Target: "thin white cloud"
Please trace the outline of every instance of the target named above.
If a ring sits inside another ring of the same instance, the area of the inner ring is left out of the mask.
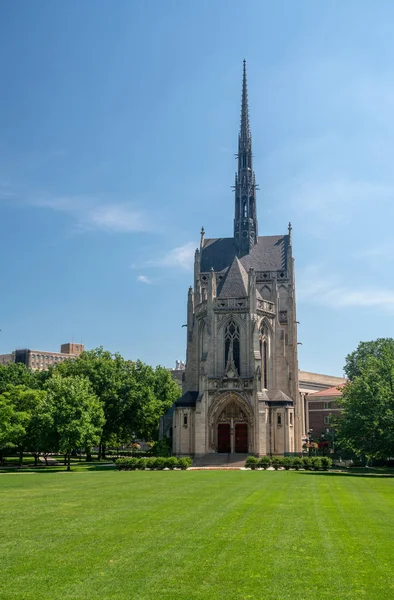
[[[148,284],[148,285],[152,284],[152,283],[151,279],[144,275],[140,275],[137,277],[137,281],[142,282],[140,283]]]
[[[358,308],[367,307],[376,307],[394,313],[394,290],[387,289],[370,286],[361,287],[345,285],[337,278],[329,274],[325,268],[321,265],[312,265],[298,272],[298,282],[297,295],[298,299],[305,303],[318,304],[335,310],[350,307]]]
[[[77,196],[73,197],[61,197],[53,199],[36,199],[32,202],[36,207],[47,208],[69,214],[76,222],[79,227],[85,229],[97,229],[115,232],[130,232],[147,231],[149,222],[145,214],[138,210],[130,203],[103,202],[102,200],[87,196]]]
[[[188,242],[183,245],[172,249],[162,256],[150,260],[145,263],[145,266],[151,267],[179,268],[186,271],[191,271],[194,263],[194,255],[196,247],[194,242]]]

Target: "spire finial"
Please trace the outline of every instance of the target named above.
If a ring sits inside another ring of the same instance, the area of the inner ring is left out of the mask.
[[[201,234],[200,244],[201,246],[203,245],[205,232],[204,227],[202,226],[200,234]]]
[[[241,120],[240,136],[241,140],[246,140],[250,138],[249,118],[248,99],[247,84],[246,65],[246,61],[244,58],[243,63],[243,74],[242,97]]]

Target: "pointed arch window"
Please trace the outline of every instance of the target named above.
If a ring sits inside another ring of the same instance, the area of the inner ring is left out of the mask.
[[[263,389],[268,389],[269,385],[270,347],[269,331],[267,326],[265,323],[261,329],[260,344],[261,367],[262,377],[262,385]]]
[[[225,366],[226,368],[231,360],[232,360],[239,375],[240,373],[240,335],[239,326],[232,320],[230,320],[227,325],[225,329],[224,339],[225,341]]]

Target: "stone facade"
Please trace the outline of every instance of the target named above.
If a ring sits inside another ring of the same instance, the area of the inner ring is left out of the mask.
[[[294,264],[292,250],[292,233],[290,223],[287,234],[274,236],[257,236],[256,186],[252,163],[252,146],[249,122],[245,63],[244,65],[241,122],[238,146],[238,170],[235,180],[234,234],[232,238],[206,238],[202,228],[200,248],[196,250],[194,265],[194,286],[189,289],[187,304],[187,354],[182,396],[171,409],[173,446],[174,454],[199,455],[218,452],[253,453],[258,455],[300,452],[305,418],[298,382],[297,338]]]

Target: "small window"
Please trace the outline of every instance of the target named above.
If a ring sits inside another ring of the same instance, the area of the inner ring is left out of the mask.
[[[277,425],[281,425],[282,424],[281,415],[282,414],[278,414],[277,417]]]
[[[324,402],[324,409],[329,409],[330,407],[330,402]]]
[[[330,417],[329,416],[325,416],[324,419],[324,424],[328,425],[330,421]]]
[[[183,422],[184,426],[187,426],[188,424],[188,415],[186,414],[184,414]]]
[[[293,414],[291,413],[289,413],[289,421],[290,425],[293,425]]]

